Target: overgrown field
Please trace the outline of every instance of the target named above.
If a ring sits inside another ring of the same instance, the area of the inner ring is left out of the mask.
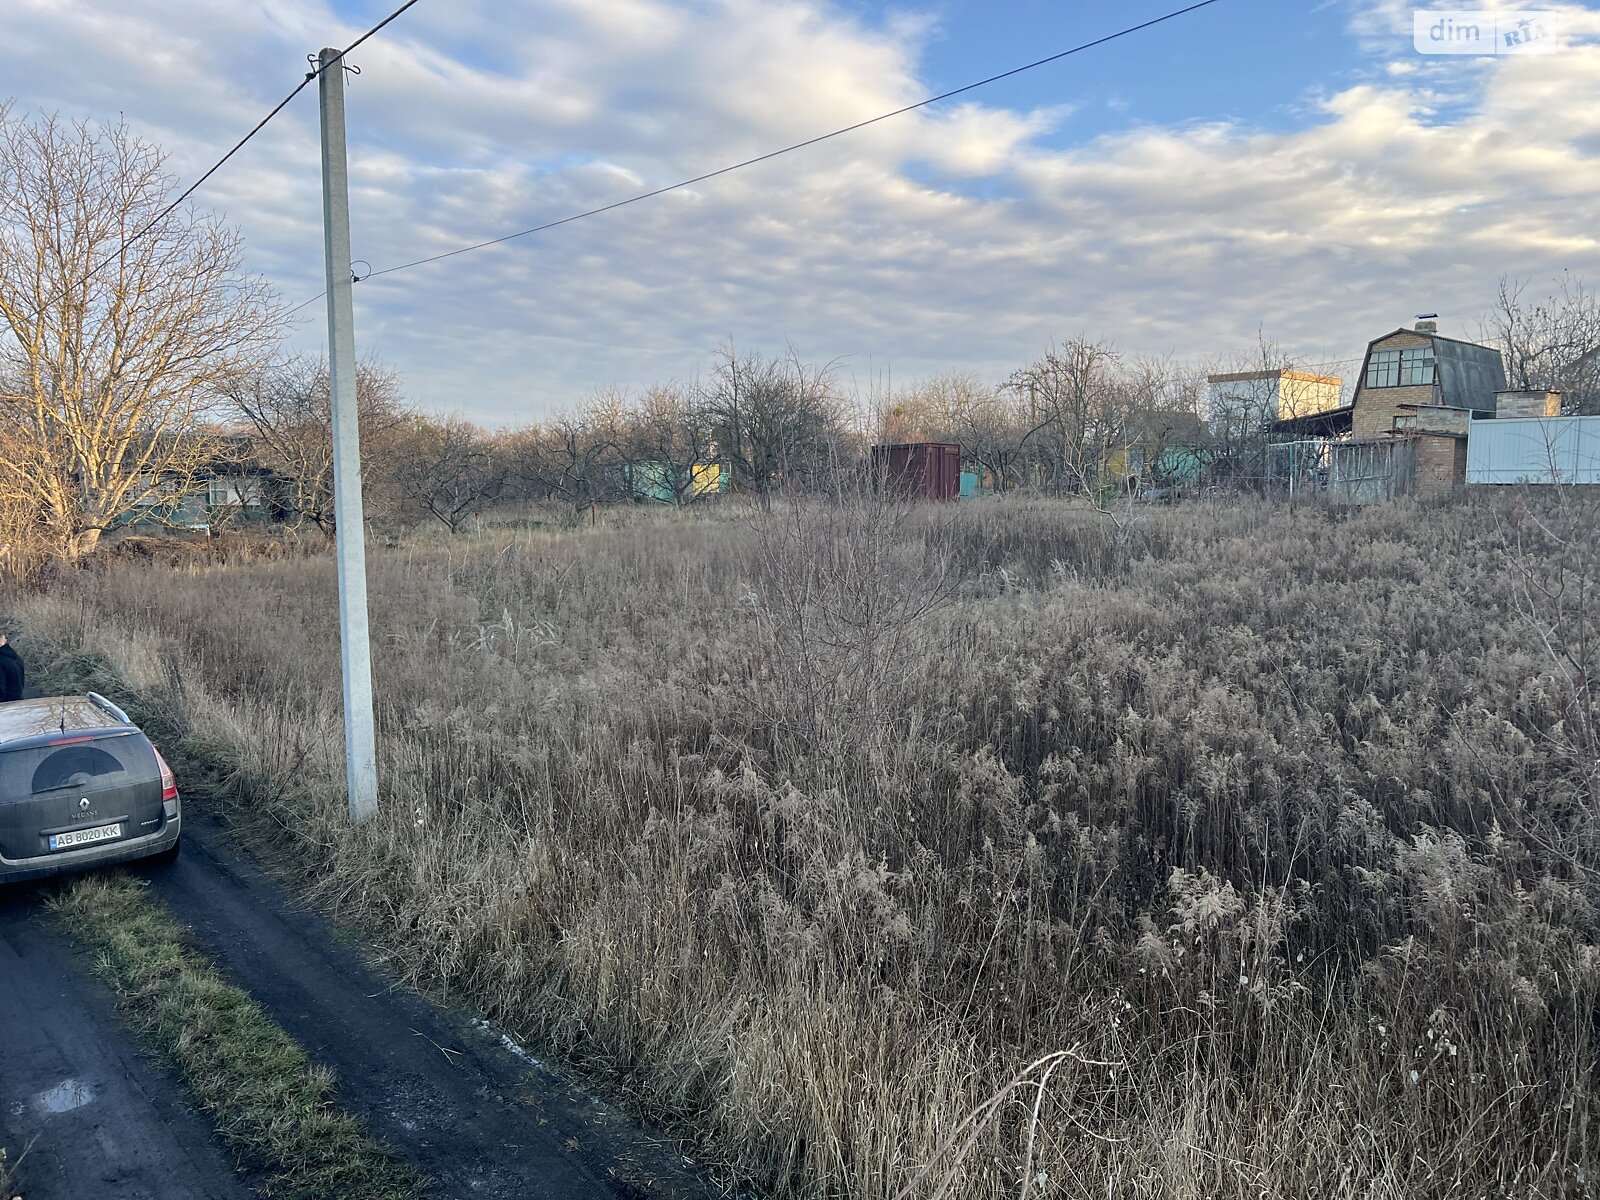
[[[317,894],[355,917],[416,980],[471,997],[499,1020],[599,1074],[765,1192],[794,1196],[949,1197],[1570,1197],[1600,1194],[1595,1066],[1600,985],[1596,711],[1600,549],[1592,508],[1514,498],[1431,508],[1402,503],[1357,513],[1192,506],[1143,516],[1131,530],[1072,505],[996,501],[907,514],[869,500],[756,515],[635,515],[572,531],[498,529],[371,554],[384,815],[358,831],[344,827],[333,565],[322,557],[178,571],[145,562],[108,565],[16,602],[31,642],[89,650],[235,770],[230,790],[290,848]],[[960,1123],[1028,1066],[1055,1053],[981,1122]]]

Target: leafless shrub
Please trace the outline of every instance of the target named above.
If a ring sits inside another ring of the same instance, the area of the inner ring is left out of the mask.
[[[719,349],[717,365],[698,400],[722,457],[730,462],[744,486],[756,494],[765,506],[774,493],[800,494],[816,488],[826,471],[837,462],[837,436],[843,424],[843,408],[830,365],[809,365],[793,350],[784,358],[769,358],[756,353],[740,354],[731,343]]]
[[[499,447],[472,423],[454,417],[438,420],[417,417],[406,428],[394,473],[401,491],[421,512],[436,520],[455,535],[469,519],[481,515],[504,491],[507,471]]]
[[[927,660],[939,651],[937,615],[953,595],[955,583],[947,525],[930,518],[878,480],[865,476],[842,482],[826,495],[784,502],[754,517],[759,557],[748,601],[761,654],[758,710],[773,729],[789,738],[787,763],[819,787],[838,782],[838,774],[874,761],[879,765],[920,728],[916,685],[927,675]]]

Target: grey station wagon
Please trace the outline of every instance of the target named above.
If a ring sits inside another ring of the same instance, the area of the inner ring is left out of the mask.
[[[0,704],[0,884],[41,877],[65,871],[155,856],[175,857],[179,847],[182,810],[172,770],[140,729],[119,708],[94,692],[81,696],[27,699]]]

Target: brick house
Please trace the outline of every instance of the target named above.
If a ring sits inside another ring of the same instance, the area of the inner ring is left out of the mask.
[[[1496,411],[1496,393],[1506,389],[1506,377],[1499,349],[1441,336],[1433,319],[1424,319],[1410,329],[1400,328],[1372,341],[1367,348],[1353,403],[1351,434],[1358,440],[1388,436],[1397,431],[1397,419],[1424,409],[1445,409],[1491,417]]]
[[[1360,446],[1391,441],[1400,443],[1385,453],[1395,472],[1390,494],[1408,491],[1424,499],[1447,494],[1465,481],[1468,438],[1473,420],[1496,416],[1497,395],[1506,390],[1506,377],[1499,349],[1439,335],[1435,320],[1424,317],[1411,329],[1400,328],[1371,341],[1367,348],[1351,409],[1351,441],[1334,452],[1351,458]]]

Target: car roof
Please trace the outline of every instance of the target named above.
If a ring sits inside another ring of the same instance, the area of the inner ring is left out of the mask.
[[[131,727],[120,723],[113,714],[84,695],[32,698],[0,704],[0,746],[19,741],[55,734],[107,731],[127,732]]]

